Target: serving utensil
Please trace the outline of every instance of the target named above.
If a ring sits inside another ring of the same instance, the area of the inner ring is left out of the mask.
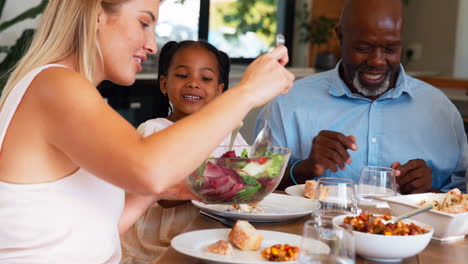
[[[385,224],[385,225],[390,223],[392,224],[397,223],[397,222],[410,217],[433,209],[433,205],[429,205],[413,210],[407,213],[392,219],[388,220],[384,220],[382,219],[383,224]]]
[[[264,122],[263,127],[257,136],[251,148],[250,155],[252,157],[264,156],[268,148],[271,141],[271,134],[270,129],[268,125],[268,119],[270,107],[270,102],[267,102],[266,106],[265,107]],[[276,46],[283,45],[284,45],[285,41],[285,37],[281,34],[277,34],[276,37]]]
[[[200,210],[200,214],[218,221],[223,224],[229,227],[233,227],[236,221],[229,219],[221,217],[216,216],[208,213],[204,211]]]
[[[232,131],[229,145],[228,150],[231,151],[233,147],[233,145],[239,131],[242,127],[243,126],[243,122],[241,121],[240,125]]]

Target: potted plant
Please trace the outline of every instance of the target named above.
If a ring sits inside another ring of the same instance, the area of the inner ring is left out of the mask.
[[[25,29],[22,34],[13,46],[0,46],[0,53],[5,53],[6,55],[2,61],[0,61],[0,92],[2,91],[6,82],[8,78],[9,72],[16,64],[22,56],[24,52],[28,47],[32,38],[35,29]],[[34,18],[43,12],[49,0],[42,0],[38,5],[27,10],[10,20],[5,21],[0,24],[0,33],[6,29],[22,21],[30,18]],[[0,17],[1,17],[7,0],[0,0]]]
[[[330,40],[337,22],[335,19],[332,19],[325,16],[320,16],[312,20],[312,23],[304,23],[302,26],[304,30],[302,41],[306,42],[310,42],[311,44],[316,46],[317,54],[316,53],[315,63],[314,67],[318,70],[328,70],[334,68],[337,62],[337,57],[331,52],[330,47]],[[323,49],[324,44],[327,48]]]

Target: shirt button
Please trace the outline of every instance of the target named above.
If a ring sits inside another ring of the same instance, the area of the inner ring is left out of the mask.
[[[372,138],[371,141],[372,142],[374,143],[378,140],[376,138]]]

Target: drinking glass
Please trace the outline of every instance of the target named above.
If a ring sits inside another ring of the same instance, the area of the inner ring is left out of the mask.
[[[466,186],[465,193],[468,194],[468,171],[467,169],[465,176],[465,180]]]
[[[370,166],[366,166],[361,169],[361,172],[359,182],[357,190],[359,202],[363,204],[370,203],[378,207],[386,205],[386,202],[381,200],[381,198],[397,195],[396,188],[396,181],[395,170],[391,168],[386,167]]]
[[[335,226],[331,224],[331,221],[325,220],[320,217],[314,220],[305,221],[300,249],[300,254],[297,263],[300,264],[328,264],[343,263],[350,264],[355,263],[355,250],[354,239],[352,233],[352,229],[350,225],[346,225],[342,227]]]
[[[339,178],[326,177],[318,179],[317,186],[315,193],[315,199],[320,201],[321,207],[313,213],[325,219],[326,218],[331,221],[333,217],[346,214],[356,214],[360,211],[357,206],[357,201],[355,193],[354,184],[353,180],[349,179]]]

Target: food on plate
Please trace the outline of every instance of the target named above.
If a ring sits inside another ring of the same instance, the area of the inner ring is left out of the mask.
[[[261,253],[263,258],[269,261],[292,261],[296,260],[299,254],[299,247],[286,244],[282,245],[283,244],[276,244],[272,246],[264,249],[263,249]]]
[[[317,192],[319,192],[318,200],[326,200],[328,199],[329,191],[329,187],[327,186],[322,185],[324,184],[320,184],[318,187]]]
[[[313,180],[307,180],[305,183],[304,192],[304,196],[308,197],[306,198],[314,199],[315,197],[315,191],[317,187],[317,181]]]
[[[406,224],[401,221],[394,224],[389,223],[385,225],[381,220],[389,220],[393,218],[387,214],[383,216],[374,216],[373,214],[365,213],[361,213],[360,215],[355,217],[351,216],[345,217],[343,222],[352,226],[353,230],[366,233],[383,235],[390,236],[398,236],[417,235],[422,234],[430,232],[429,231],[412,223]]]
[[[455,214],[460,213],[468,212],[468,194],[462,194],[458,188],[454,188],[445,194],[441,200],[437,200],[427,199],[421,201],[416,205],[420,206],[424,206],[430,204],[434,205],[434,209],[444,212],[451,213]]]
[[[210,245],[204,250],[207,252],[213,253],[217,254],[228,255],[232,254],[233,250],[232,246],[231,245],[228,241],[224,240],[220,240]]]
[[[315,199],[315,194],[318,190],[319,191],[319,195],[318,200],[326,200],[328,199],[329,191],[329,187],[322,184],[321,185],[317,187],[318,182],[314,180],[307,180],[305,183],[304,192],[304,196],[305,196],[310,199]]]
[[[263,214],[264,212],[262,207],[257,204],[259,203],[251,203],[249,204],[235,204],[226,209],[226,211],[240,213],[259,214]]]
[[[434,209],[439,210],[440,206],[440,205],[439,201],[435,200],[427,199],[425,199],[421,201],[416,205],[423,207],[428,205],[432,205]]]
[[[219,158],[209,158],[195,171],[189,176],[189,186],[193,192],[205,202],[214,203],[238,203],[255,202],[259,201],[266,195],[270,193],[276,188],[283,173],[289,156],[289,150],[282,154],[274,152],[267,152],[266,156],[247,158],[248,151],[245,149],[242,155],[237,157],[234,151],[229,151],[225,153]]]
[[[442,210],[446,208],[448,208],[461,203],[463,199],[463,195],[459,189],[455,188],[455,189],[450,190],[444,197],[440,206],[440,210]]]
[[[242,250],[258,250],[263,240],[263,236],[247,221],[243,220],[238,220],[233,227],[229,235],[229,241],[238,248]]]

